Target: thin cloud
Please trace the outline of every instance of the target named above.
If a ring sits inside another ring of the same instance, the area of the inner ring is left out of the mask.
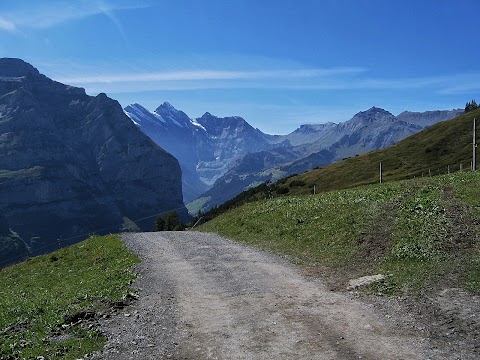
[[[372,77],[370,70],[359,67],[309,68],[294,67],[290,68],[282,68],[275,65],[273,70],[257,69],[253,70],[191,69],[157,72],[128,72],[92,74],[91,69],[82,69],[82,71],[75,71],[76,75],[69,76],[69,70],[61,75],[53,78],[64,83],[85,87],[90,92],[128,93],[133,92],[199,90],[203,89],[272,89],[295,90],[339,91],[360,90],[390,90],[409,91],[424,90],[431,93],[444,94],[468,92],[479,88],[473,84],[480,83],[480,74],[454,74],[423,77],[388,78]]]
[[[0,18],[0,28],[11,27],[49,28],[62,23],[86,17],[102,14],[107,16],[118,26],[118,22],[113,14],[114,11],[149,7],[150,3],[146,1],[118,1],[112,2],[93,0],[73,1],[66,2],[50,1],[36,1],[32,3],[28,12],[16,10],[3,10],[11,21],[6,21],[3,25]]]
[[[192,70],[180,71],[127,74],[95,75],[89,76],[69,77],[58,79],[59,81],[74,84],[104,83],[145,82],[178,81],[194,81],[217,80],[252,80],[292,78],[306,78],[329,77],[341,75],[356,74],[366,70],[359,68],[336,68],[334,69],[302,69],[284,70],[262,71],[241,71],[219,70]]]
[[[103,92],[114,93],[122,93],[160,91],[179,91],[217,89],[264,89],[338,91],[386,90],[407,91],[426,91],[443,95],[465,93],[477,90],[480,86],[474,85],[470,79],[458,80],[467,77],[460,75],[442,76],[426,78],[384,79],[364,78],[359,72],[351,71],[330,71],[310,69],[302,70],[250,71],[225,71],[211,70],[163,72],[128,74],[88,76],[56,78],[61,82],[86,88],[91,93]],[[475,77],[480,79],[480,74]]]
[[[0,18],[0,30],[2,30],[10,32],[14,32],[16,31],[16,27],[14,22],[7,20],[1,17]]]
[[[116,27],[118,31],[121,35],[125,42],[126,40],[127,42],[127,37],[123,28],[123,26],[116,16],[115,15],[113,9],[107,5],[102,3],[99,7],[99,8],[104,15],[109,18]]]

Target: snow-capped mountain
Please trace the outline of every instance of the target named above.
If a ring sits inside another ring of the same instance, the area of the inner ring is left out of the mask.
[[[221,118],[207,113],[197,119],[190,118],[183,112],[174,108],[170,103],[164,102],[153,113],[136,103],[128,106],[123,110],[141,130],[153,140],[178,159],[182,169],[183,193],[185,202],[193,200],[212,186],[217,179],[227,172],[234,162],[249,153],[273,148],[276,137],[265,134],[249,125],[245,120],[238,116]]]

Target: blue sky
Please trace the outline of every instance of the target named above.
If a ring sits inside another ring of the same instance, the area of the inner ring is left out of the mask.
[[[56,80],[85,88],[88,94],[106,93],[124,106],[137,101],[152,111],[166,100],[192,117],[198,117],[207,111],[218,116],[239,115],[264,132],[279,134],[291,132],[302,123],[343,122],[358,112],[376,105],[397,114],[404,110],[421,111],[436,109],[462,108],[472,98],[480,99],[480,63],[479,28],[480,0],[180,0],[95,0],[75,1],[1,0],[0,5],[0,57],[19,57],[29,62],[46,75]]]

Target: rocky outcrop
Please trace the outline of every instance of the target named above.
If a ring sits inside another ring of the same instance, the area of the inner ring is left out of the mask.
[[[84,89],[73,87],[56,82],[40,74],[35,68],[21,60],[2,58],[0,62],[0,209],[8,223],[9,228],[17,232],[27,243],[35,254],[48,251],[62,245],[79,241],[91,233],[104,233],[120,231],[124,217],[133,221],[143,230],[152,230],[155,215],[173,209],[178,209],[185,215],[182,199],[181,172],[177,160],[141,132],[124,113],[119,103],[103,94],[94,97],[86,95]]]

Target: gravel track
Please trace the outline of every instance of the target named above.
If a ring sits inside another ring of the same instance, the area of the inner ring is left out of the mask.
[[[370,304],[363,302],[350,293],[330,291],[319,279],[306,278],[292,265],[280,257],[235,243],[213,234],[194,232],[158,232],[127,234],[122,237],[128,246],[142,258],[139,268],[139,278],[135,284],[140,290],[140,299],[117,315],[101,321],[101,326],[108,339],[105,349],[94,357],[105,359],[360,359],[411,359],[444,358],[438,353],[434,354],[428,340],[420,333],[400,327]]]

